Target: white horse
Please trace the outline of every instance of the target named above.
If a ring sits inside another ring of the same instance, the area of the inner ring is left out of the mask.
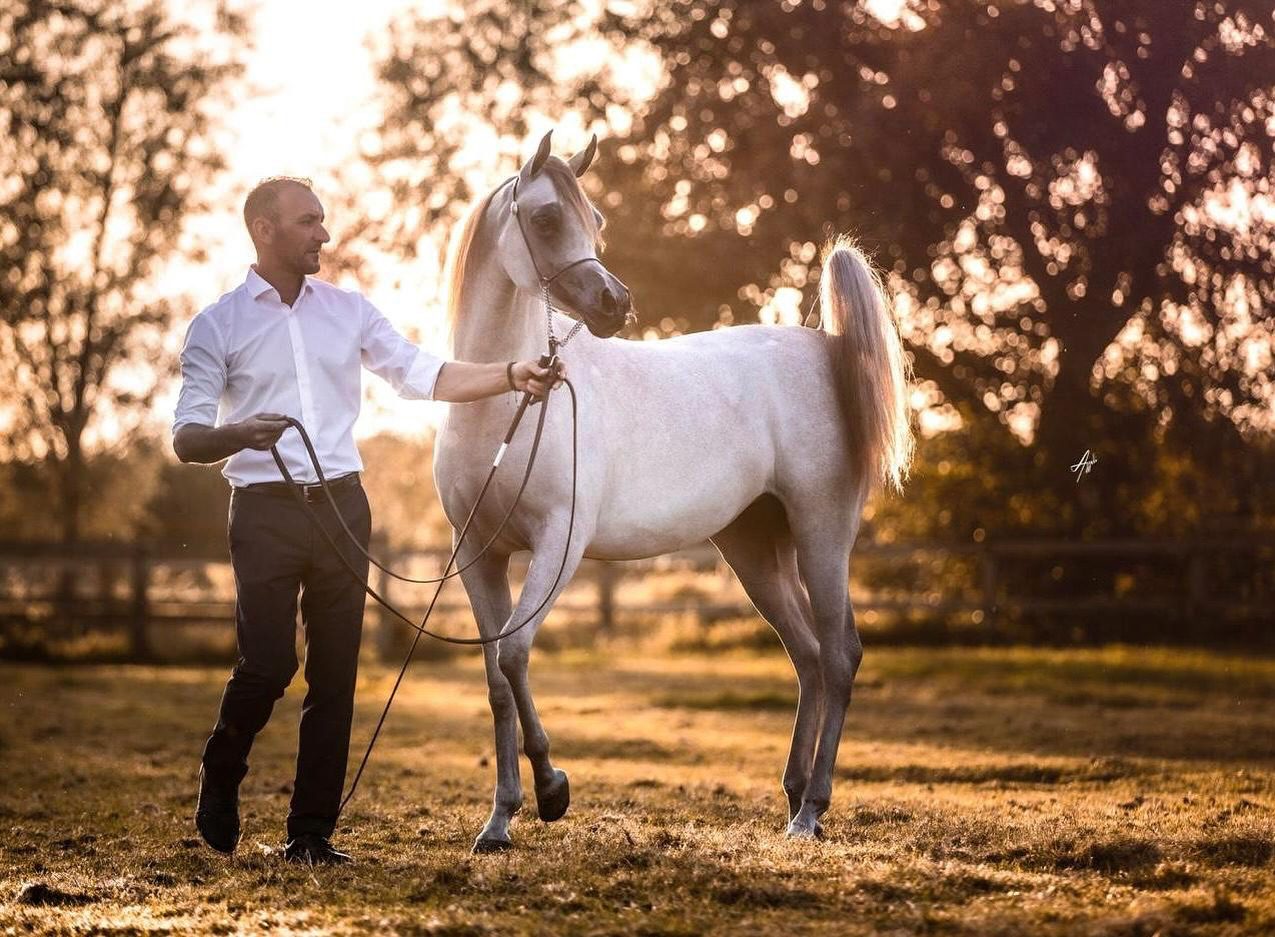
[[[571,408],[565,391],[554,396],[530,484],[510,522],[487,554],[462,575],[481,635],[495,635],[528,619],[552,590],[552,598],[523,629],[484,648],[490,704],[494,720],[497,774],[493,809],[474,846],[475,853],[510,847],[509,823],[524,801],[516,752],[520,721],[541,820],[558,820],[570,803],[567,775],[555,767],[528,680],[529,654],[537,629],[583,558],[626,560],[660,555],[711,539],[737,574],[754,605],[779,634],[796,671],[800,694],[783,782],[789,805],[789,836],[817,838],[830,798],[835,759],[862,649],[848,595],[849,560],[865,499],[879,482],[900,486],[913,448],[906,403],[908,369],[880,281],[858,250],[840,240],[826,257],[821,288],[821,328],[742,326],[654,342],[607,340],[622,327],[631,304],[627,290],[597,259],[602,219],[576,182],[594,157],[596,142],[566,162],[550,155],[548,134],[512,184],[501,186],[473,207],[452,242],[449,258],[453,351],[457,358],[489,362],[534,358],[547,347],[541,278],[570,267],[552,283],[553,298],[588,324],[561,352],[579,396],[579,471],[574,531],[567,549],[572,490]],[[451,407],[436,446],[435,479],[446,513],[456,529],[468,514],[518,402],[512,394]],[[533,436],[525,425],[509,450],[457,561],[463,564],[486,542],[514,499]],[[513,607],[507,575],[510,553],[531,550],[530,567],[518,603]],[[553,329],[560,338],[575,323],[557,314]],[[554,586],[566,550],[565,573]]]

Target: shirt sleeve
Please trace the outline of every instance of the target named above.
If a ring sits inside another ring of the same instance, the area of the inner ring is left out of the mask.
[[[174,433],[185,424],[216,425],[219,405],[227,381],[226,351],[222,337],[212,321],[205,315],[199,315],[190,323],[180,358],[182,382],[176,406],[172,429]]]
[[[363,325],[361,347],[361,357],[363,366],[388,382],[399,396],[405,399],[432,399],[438,375],[445,361],[414,344],[397,331],[384,315],[363,298]]]

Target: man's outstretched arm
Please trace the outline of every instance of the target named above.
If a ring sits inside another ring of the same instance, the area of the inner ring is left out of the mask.
[[[369,302],[360,297],[364,319],[361,340],[361,361],[364,366],[391,384],[400,397],[407,399],[431,399],[457,403],[470,402],[512,390],[525,391],[541,396],[562,377],[562,371],[554,378],[534,361],[515,361],[512,371],[513,389],[505,362],[446,361],[420,348],[405,337]]]
[[[534,361],[514,362],[511,371],[506,363],[478,363],[459,361],[449,361],[442,365],[434,384],[433,399],[451,402],[469,402],[511,390],[509,379],[512,373],[514,389],[520,392],[529,391],[535,396],[543,396],[551,386],[558,386],[565,372],[560,365],[556,373]]]

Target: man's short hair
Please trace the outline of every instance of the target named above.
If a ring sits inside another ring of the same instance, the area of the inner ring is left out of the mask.
[[[243,212],[245,224],[251,232],[252,221],[260,217],[266,217],[274,221],[278,221],[278,202],[280,190],[289,185],[297,185],[313,192],[312,180],[308,178],[281,175],[263,179],[250,191],[245,201]]]

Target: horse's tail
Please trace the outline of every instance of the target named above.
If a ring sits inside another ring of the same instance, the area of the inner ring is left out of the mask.
[[[852,240],[843,236],[832,239],[824,249],[821,289],[821,327],[833,340],[834,365],[855,467],[866,493],[883,483],[899,491],[906,477],[915,446],[909,416],[910,369],[881,277]]]

